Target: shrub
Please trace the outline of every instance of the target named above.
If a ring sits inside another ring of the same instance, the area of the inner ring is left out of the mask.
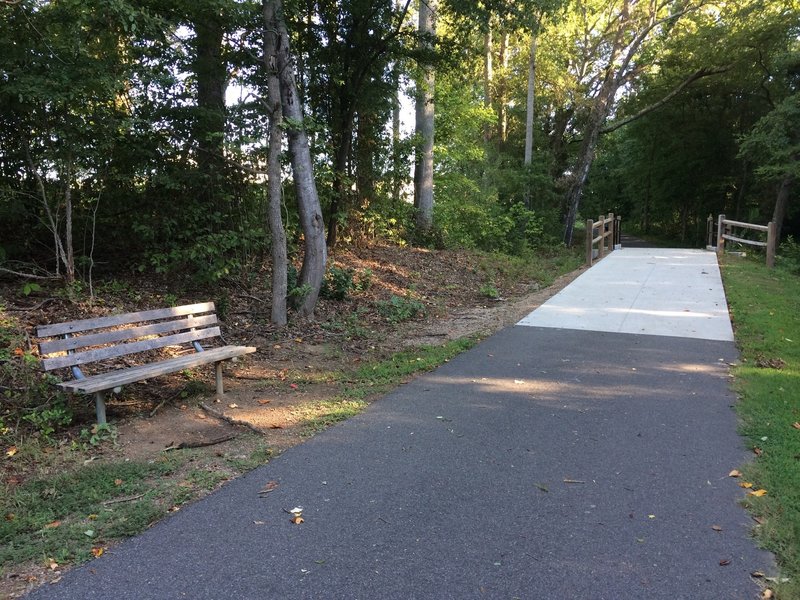
[[[377,304],[378,313],[392,323],[398,323],[420,316],[424,316],[426,313],[425,305],[420,301],[415,299],[409,294],[403,297],[394,295],[387,301],[379,301]]]

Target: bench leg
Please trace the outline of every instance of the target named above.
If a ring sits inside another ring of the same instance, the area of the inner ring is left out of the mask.
[[[106,424],[106,407],[104,398],[105,394],[104,392],[98,392],[95,394],[96,412],[97,422],[99,425]]]
[[[215,363],[216,390],[217,396],[224,396],[222,373],[222,362],[220,361]]]

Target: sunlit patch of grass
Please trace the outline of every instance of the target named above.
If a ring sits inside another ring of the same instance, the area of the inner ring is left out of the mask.
[[[758,456],[746,469],[746,475],[757,487],[767,490],[767,495],[759,498],[748,497],[747,506],[762,522],[758,529],[758,538],[764,546],[776,554],[783,576],[790,580],[778,589],[781,598],[800,598],[800,277],[781,269],[768,270],[762,263],[730,256],[724,259],[722,272],[742,362],[734,371],[739,396],[738,411],[742,421],[741,430]]]
[[[466,337],[437,346],[426,346],[397,353],[387,359],[366,364],[361,366],[353,372],[340,374],[339,379],[342,386],[341,393],[335,398],[322,402],[309,404],[299,409],[305,435],[311,435],[331,425],[346,419],[362,411],[368,404],[368,400],[386,392],[415,374],[432,370],[462,352],[474,346],[479,339],[475,337]]]

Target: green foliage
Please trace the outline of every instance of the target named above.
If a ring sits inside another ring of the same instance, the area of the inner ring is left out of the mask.
[[[3,400],[3,408],[0,414],[0,439],[14,440],[26,432],[35,432],[45,440],[52,441],[52,435],[72,423],[73,415],[65,396],[54,384],[57,380],[51,375],[43,373],[38,358],[25,349],[26,343],[25,331],[17,319],[0,312],[0,390]]]
[[[377,302],[377,308],[379,313],[388,321],[392,323],[397,323],[409,320],[426,314],[426,308],[424,304],[409,293],[404,296],[398,296],[393,294],[388,301],[381,301]]]
[[[755,461],[744,468],[747,479],[768,492],[761,498],[748,497],[747,508],[765,521],[756,530],[760,542],[776,554],[782,574],[789,582],[778,587],[778,598],[800,598],[800,472],[797,468],[797,458],[800,454],[800,435],[795,427],[800,410],[800,310],[797,305],[800,294],[800,277],[781,268],[768,269],[760,262],[726,256],[722,272],[742,361],[734,370],[740,400],[736,407],[742,422],[740,429],[750,446],[761,450]]]
[[[800,244],[795,241],[794,237],[790,235],[786,239],[780,246],[779,251],[776,258],[778,265],[796,274],[800,275]]]
[[[340,301],[345,300],[352,292],[356,290],[356,284],[354,280],[355,271],[351,268],[341,268],[332,263],[328,269],[321,288],[320,295],[324,298]]]
[[[482,285],[479,291],[483,295],[490,299],[494,300],[500,298],[500,293],[494,283],[490,281]]]
[[[100,446],[106,443],[116,444],[118,433],[117,428],[107,423],[93,425],[90,429],[85,428],[80,431],[79,438],[83,449]]]
[[[528,249],[539,247],[542,243],[544,234],[541,220],[534,212],[527,209],[520,203],[515,203],[508,207],[484,196],[477,184],[462,176],[453,174],[439,178],[437,191],[439,195],[435,211],[435,222],[442,232],[446,246],[471,248],[486,251],[495,251],[513,255],[521,255]]]

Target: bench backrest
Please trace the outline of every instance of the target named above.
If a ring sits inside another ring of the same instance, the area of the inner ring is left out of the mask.
[[[190,343],[220,335],[214,303],[208,302],[163,309],[143,311],[41,326],[37,328],[37,337],[42,338],[60,338],[39,342],[39,349],[44,369],[48,371],[60,368],[77,366],[117,357],[185,343]]]

